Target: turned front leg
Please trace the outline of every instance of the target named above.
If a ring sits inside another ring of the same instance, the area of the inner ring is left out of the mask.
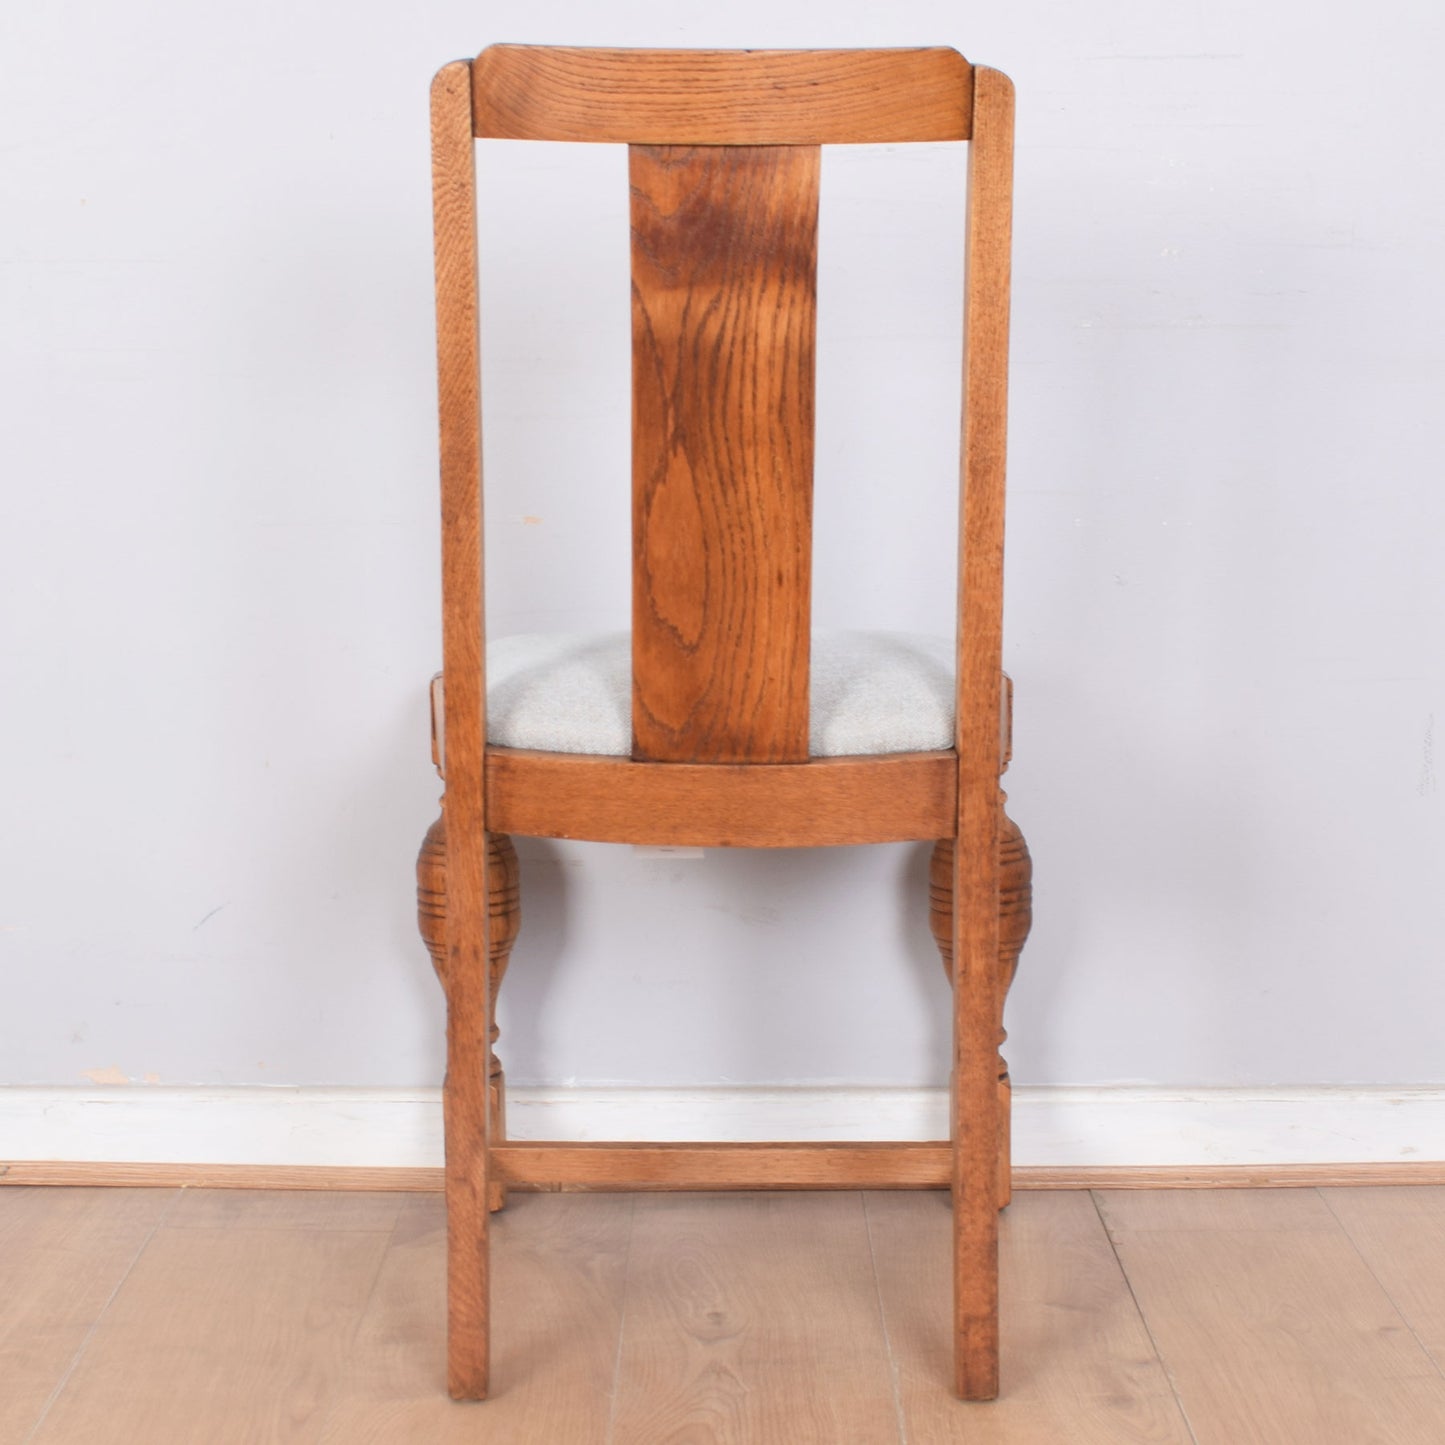
[[[1020,828],[1001,809],[999,847],[1000,889],[999,956],[1000,1010],[1015,975],[1020,955],[1031,926],[1031,859]],[[950,987],[953,982],[953,888],[954,840],[945,838],[935,843],[930,864],[930,924]],[[1000,1100],[1000,1131],[998,1196],[1000,1209],[1011,1199],[1011,1083],[1006,1062],[1001,1051],[998,1060]],[[1007,1036],[1000,1017],[999,1040],[1000,1049]]]
[[[505,1074],[494,1048],[500,1032],[496,1020],[496,1002],[520,925],[519,868],[514,846],[508,835],[488,832],[489,921],[489,970],[492,1010],[489,1058],[489,1107],[492,1138],[495,1143],[505,1140]],[[420,928],[439,978],[446,986],[446,832],[444,812],[428,829],[417,863],[418,918]],[[493,1178],[488,1184],[489,1206],[494,1211],[502,1208],[506,1200],[506,1185]]]

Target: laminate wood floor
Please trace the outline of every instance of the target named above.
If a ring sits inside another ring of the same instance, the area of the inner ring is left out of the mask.
[[[494,1226],[494,1399],[455,1405],[443,1393],[444,1215],[439,1195],[0,1187],[0,1445],[347,1445],[472,1442],[512,1445],[855,1445],[978,1441],[980,1445],[1188,1445],[1441,1445],[1445,1440],[1445,1187],[1020,1193],[1003,1218],[1004,1396],[992,1405],[964,1405],[948,1395],[948,1205],[942,1193],[515,1195]]]

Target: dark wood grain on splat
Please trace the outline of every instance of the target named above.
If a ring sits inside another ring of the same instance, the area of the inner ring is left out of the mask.
[[[630,152],[633,302],[634,756],[640,759],[699,762],[794,762],[807,758],[817,225],[819,158],[817,147],[633,147]]]

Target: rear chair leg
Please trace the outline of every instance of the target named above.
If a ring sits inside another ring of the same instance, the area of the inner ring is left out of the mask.
[[[489,966],[492,1015],[489,1056],[489,1105],[492,1142],[505,1141],[505,1074],[494,1048],[500,1033],[496,1021],[496,1001],[520,924],[518,857],[509,835],[488,833]],[[431,955],[433,965],[445,989],[446,855],[445,812],[428,829],[417,863],[418,925]],[[492,1178],[488,1185],[489,1210],[500,1210],[506,1202],[506,1185]]]
[[[1001,876],[998,961],[1000,1008],[1017,971],[1018,960],[1031,926],[1031,859],[1021,831],[1007,814],[1001,812],[999,850],[999,863]],[[953,980],[953,892],[954,840],[945,838],[935,843],[930,863],[930,924],[950,987]],[[998,1192],[999,1208],[1006,1207],[1011,1198],[1011,1084],[1006,1061],[999,1053],[1000,1132]],[[1000,1018],[999,1035],[1000,1047],[1007,1037]]]

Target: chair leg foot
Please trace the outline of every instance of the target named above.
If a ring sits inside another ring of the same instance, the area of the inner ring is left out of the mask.
[[[956,1149],[952,1198],[953,1256],[954,1392],[960,1399],[972,1401],[992,1400],[999,1392],[999,1296],[998,1241],[999,1215],[990,1160],[970,1158],[966,1148]],[[959,1116],[978,1116],[965,1092],[958,1109]],[[957,1135],[962,1126],[957,1116],[953,1125]],[[993,1100],[984,1103],[984,1111],[991,1111]]]
[[[972,1401],[992,1400],[999,1393],[999,1357],[998,1212],[986,1160],[979,1179],[969,1180],[970,1162],[956,1159],[953,1198],[954,1391],[960,1399]]]
[[[486,1142],[479,1127],[486,1097],[478,1088],[453,1087],[453,1079],[461,1073],[453,1059],[444,1096],[448,1140],[446,1174],[447,1243],[447,1384],[452,1399],[485,1400],[489,1386],[489,1235],[486,1176]],[[454,1145],[454,1139],[461,1134],[472,1135],[472,1142]],[[481,1070],[467,1071],[481,1083]]]

